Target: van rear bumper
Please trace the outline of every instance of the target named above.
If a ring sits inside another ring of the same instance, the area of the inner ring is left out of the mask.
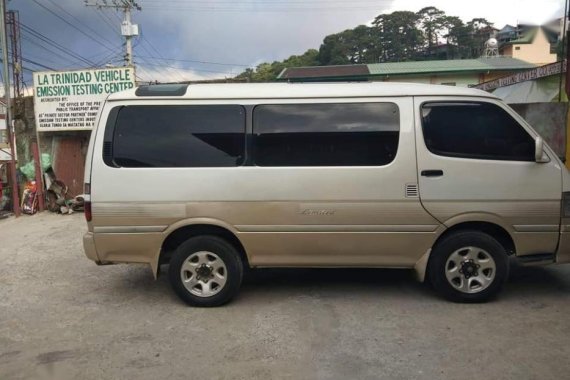
[[[91,232],[87,232],[83,237],[83,245],[86,257],[97,263],[101,262],[100,261],[98,256],[97,253],[94,240],[94,234]]]
[[[556,263],[570,263],[570,232],[561,232],[560,237],[558,248],[556,255]]]

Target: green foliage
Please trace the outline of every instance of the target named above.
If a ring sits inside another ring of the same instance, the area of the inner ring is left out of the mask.
[[[401,11],[378,15],[373,21],[371,26],[362,25],[325,37],[318,51],[312,48],[301,55],[294,55],[282,61],[260,64],[254,69],[248,68],[237,77],[255,82],[274,81],[283,69],[290,67],[359,64],[435,59],[450,59],[475,58],[481,55],[485,41],[489,38],[493,24],[483,18],[476,18],[466,23],[456,16],[449,16],[437,8],[432,6],[424,8],[417,12]]]
[[[236,77],[240,79],[247,79],[253,82],[266,82],[275,80],[276,78],[282,70],[288,67],[313,66],[319,65],[319,62],[317,58],[319,53],[316,49],[310,49],[301,55],[294,55],[281,62],[277,61],[270,63],[261,63],[255,69],[248,68]]]
[[[366,63],[403,61],[414,60],[424,45],[425,40],[425,36],[417,26],[420,21],[420,16],[416,13],[408,11],[399,11],[389,14],[383,14],[376,17],[373,22],[373,34],[375,38],[371,48],[374,52],[371,57]]]

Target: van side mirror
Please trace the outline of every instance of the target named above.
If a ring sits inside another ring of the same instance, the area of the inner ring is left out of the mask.
[[[537,137],[535,140],[535,162],[540,163],[544,163],[549,162],[549,158],[548,157],[544,152],[544,142],[542,137]]]

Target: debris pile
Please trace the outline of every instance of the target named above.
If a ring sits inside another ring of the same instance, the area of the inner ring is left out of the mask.
[[[46,196],[48,210],[58,213],[65,214],[70,214],[77,211],[84,211],[84,195],[82,194],[72,197],[68,193],[69,189],[62,181],[57,179],[53,171],[50,167],[45,174],[45,180],[47,189]]]

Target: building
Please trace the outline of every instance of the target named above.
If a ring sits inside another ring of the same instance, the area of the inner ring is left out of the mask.
[[[507,24],[500,30],[496,33],[495,37],[498,41],[498,42],[501,46],[513,40],[517,40],[520,36],[520,32],[518,27]]]
[[[332,81],[371,81],[408,82],[449,85],[466,87],[489,81],[497,78],[536,67],[534,64],[510,57],[493,57],[487,58],[456,60],[439,60],[351,65],[286,68],[279,75],[277,79],[282,81],[299,82]]]
[[[539,66],[557,62],[557,56],[552,47],[557,41],[558,36],[548,32],[542,27],[533,27],[525,31],[520,37],[513,39],[508,39],[506,31],[499,37],[499,42],[503,41],[499,50],[501,56],[510,57],[532,63]],[[515,31],[509,35],[514,36],[517,32]]]

